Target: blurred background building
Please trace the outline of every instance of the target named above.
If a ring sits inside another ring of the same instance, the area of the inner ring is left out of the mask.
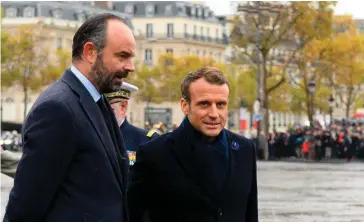
[[[140,64],[152,66],[157,64],[159,56],[166,53],[176,56],[195,55],[202,58],[209,57],[221,63],[232,64],[236,58],[234,49],[229,43],[236,13],[239,2],[231,2],[232,15],[217,16],[203,1],[147,1],[143,2],[127,1],[118,2],[106,1],[74,2],[42,2],[33,1],[29,2],[1,2],[3,11],[2,26],[3,30],[12,31],[22,24],[34,24],[40,27],[43,45],[47,45],[49,52],[49,60],[55,59],[55,50],[64,49],[70,50],[72,46],[72,39],[75,32],[85,19],[95,14],[105,12],[111,12],[124,18],[133,30],[137,42],[136,61]],[[128,114],[130,121],[137,126],[144,127],[146,122],[155,124],[161,121],[168,126],[179,124],[184,117],[182,113],[178,102],[165,102],[158,104],[151,104],[131,99]],[[24,98],[21,86],[15,86],[2,91],[1,101],[2,121],[22,123],[24,110]],[[307,116],[290,113],[279,113],[271,112],[269,119],[269,131],[275,130],[282,131],[295,124],[307,125]],[[279,63],[281,57],[287,56],[287,45],[280,45],[271,51],[272,56],[277,58],[275,62]],[[238,131],[240,127],[240,114],[239,110],[228,116],[233,124],[227,126]],[[27,112],[31,107],[39,93],[30,93],[27,103]],[[343,110],[339,104],[333,108],[335,117],[341,117]],[[356,20],[358,31],[364,32],[364,20]],[[253,125],[252,118],[247,117],[247,126]],[[241,70],[247,67],[241,64]]]

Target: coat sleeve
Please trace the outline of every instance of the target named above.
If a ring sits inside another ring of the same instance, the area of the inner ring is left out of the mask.
[[[129,187],[127,196],[128,200],[129,220],[131,222],[142,222],[147,210],[150,191],[149,193],[149,180],[151,176],[149,171],[151,166],[148,160],[148,155],[145,150],[146,146],[142,145],[138,149],[136,156],[136,161],[131,170],[131,179]]]
[[[75,132],[73,118],[68,107],[60,102],[52,100],[43,102],[33,109],[29,114],[23,128],[23,155],[18,166],[14,181],[14,186],[11,190],[5,216],[4,221],[44,221],[45,217],[51,206],[53,200],[70,164],[71,160],[76,148],[74,138]]]
[[[251,188],[248,199],[246,214],[246,220],[244,221],[251,222],[258,222],[258,203],[257,184],[257,174],[256,155],[256,148],[252,141],[251,144],[252,156],[251,154],[252,162],[252,168],[251,166],[252,173]]]

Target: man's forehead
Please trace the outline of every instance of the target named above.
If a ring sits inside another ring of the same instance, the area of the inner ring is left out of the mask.
[[[128,40],[132,43],[136,41],[135,40],[131,29],[125,24],[121,21],[114,19],[108,21],[107,30],[107,35],[110,41],[111,40],[118,41],[118,42]]]
[[[195,101],[212,101],[219,102],[226,101],[229,99],[229,95],[228,91],[224,91],[216,92],[204,91],[206,92],[191,92],[190,95],[191,95],[191,99]]]
[[[121,24],[125,26],[125,29],[118,27],[120,28],[112,30],[111,31],[112,27],[110,27],[110,32],[108,32],[106,47],[108,46],[112,47],[110,49],[115,53],[126,53],[130,55],[132,57],[134,57],[135,53],[136,43],[133,35],[130,29],[124,24]]]
[[[122,21],[121,21],[117,19],[111,19],[107,21],[107,25],[108,31],[114,31],[127,30],[131,31],[130,27]],[[117,30],[118,29],[120,30]]]
[[[218,84],[204,83],[202,83],[195,82],[190,85],[190,93],[203,94],[229,94],[229,88],[227,84],[221,84],[223,85]],[[195,83],[197,84],[194,84]]]

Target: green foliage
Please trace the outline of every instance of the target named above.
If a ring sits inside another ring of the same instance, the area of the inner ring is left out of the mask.
[[[68,67],[71,62],[69,52],[60,50],[56,52],[56,61],[50,61],[48,48],[44,45],[44,39],[41,35],[42,30],[40,26],[34,25],[22,25],[13,30],[2,30],[1,37],[1,49],[2,59],[1,63],[2,73],[1,79],[2,77],[1,85],[3,88],[7,88],[20,85],[24,93],[24,101],[28,101],[29,92],[42,90],[44,86],[49,84],[58,79],[66,67]],[[24,116],[25,118],[27,107],[27,103],[25,103]]]
[[[243,71],[239,74],[237,78],[238,94],[238,98],[241,98],[243,100],[247,107],[246,107],[251,113],[252,111],[254,102],[256,98],[257,90],[256,77],[256,73],[255,69],[252,68],[245,71]]]
[[[231,68],[224,64],[219,64],[209,58],[200,58],[196,56],[189,56],[175,57],[170,54],[165,54],[160,56],[156,65],[151,67],[137,64],[135,72],[130,75],[130,82],[138,86],[140,90],[137,95],[137,99],[148,102],[159,103],[166,101],[177,102],[181,97],[180,87],[183,79],[188,73],[204,66],[214,66],[220,69],[227,77],[230,83],[230,108],[235,108],[237,104],[236,93],[237,88],[236,85],[235,77],[231,71]]]
[[[47,61],[48,53],[47,49],[41,47],[41,43],[40,30],[36,27],[32,25],[22,25],[17,28],[13,34],[4,30],[2,34],[2,74],[2,87],[6,88],[15,85],[22,85],[24,90],[32,89],[33,90],[39,90],[41,87],[39,80],[40,79],[41,71],[47,68],[47,64],[43,61]]]
[[[237,63],[244,64],[248,64],[253,67],[261,66],[260,73],[264,94],[264,98],[263,108],[281,112],[290,111],[290,108],[294,108],[294,111],[300,111],[299,102],[293,101],[289,93],[291,86],[287,81],[290,77],[289,69],[291,68],[294,59],[302,61],[302,56],[305,46],[316,40],[324,39],[330,36],[332,32],[332,19],[334,2],[304,2],[287,2],[285,5],[280,2],[255,2],[243,6],[244,13],[235,17],[232,32],[232,47],[240,49],[235,51],[237,55],[235,57]],[[268,121],[268,111],[264,117],[265,122]],[[283,51],[278,53],[274,52],[273,49],[279,49]],[[265,125],[265,132],[268,128]]]
[[[42,85],[47,85],[52,83],[61,77],[61,76],[66,69],[70,66],[72,59],[71,60],[72,54],[70,50],[60,49],[58,49],[55,53],[56,57],[56,61],[50,62],[48,63],[47,68],[41,71],[39,82]]]

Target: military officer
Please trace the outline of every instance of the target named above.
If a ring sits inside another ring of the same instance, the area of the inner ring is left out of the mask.
[[[113,110],[123,136],[126,148],[129,156],[130,166],[132,166],[136,159],[136,150],[140,144],[148,141],[149,139],[157,137],[158,135],[155,130],[148,131],[134,126],[127,121],[126,114],[130,97],[132,92],[138,91],[138,87],[129,83],[123,81],[121,88],[119,91],[111,93],[105,95],[109,102]]]

